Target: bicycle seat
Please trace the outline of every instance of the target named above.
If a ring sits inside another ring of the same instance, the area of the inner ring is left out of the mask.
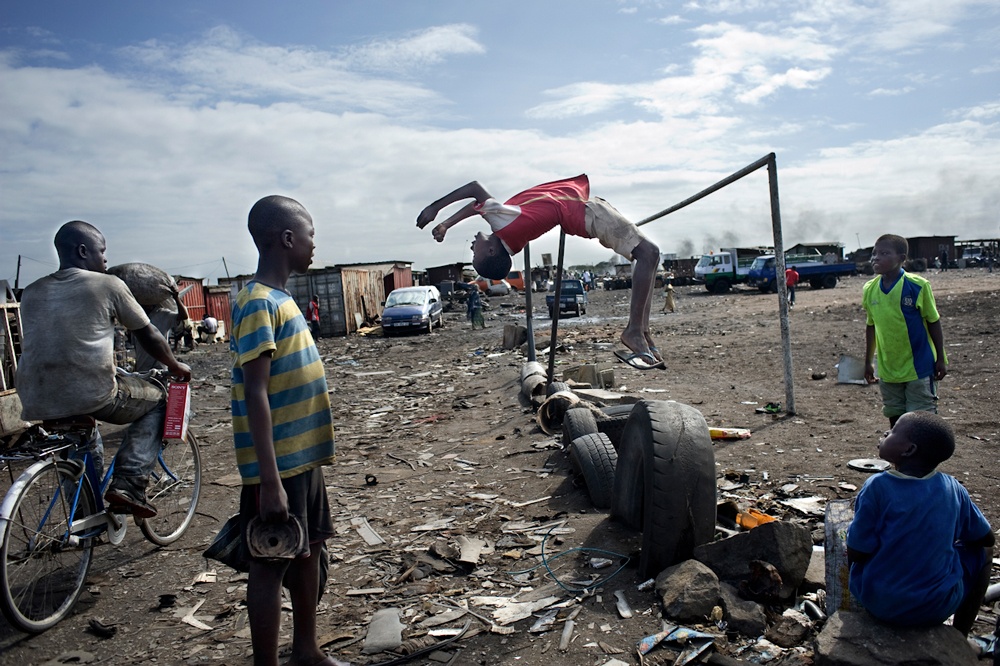
[[[84,429],[87,430],[96,428],[96,419],[90,416],[72,416],[62,418],[42,421],[41,427],[49,432],[68,432],[74,430]]]

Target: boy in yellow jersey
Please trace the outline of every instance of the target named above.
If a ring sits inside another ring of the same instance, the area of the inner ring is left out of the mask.
[[[904,271],[902,265],[908,253],[908,241],[897,235],[885,234],[874,245],[871,262],[877,277],[863,286],[863,306],[867,313],[865,364],[865,377],[869,384],[878,381],[883,401],[883,414],[889,419],[891,428],[902,414],[914,411],[938,412],[936,382],[942,380],[948,371],[940,319],[929,282],[921,276]],[[874,359],[877,352],[879,378],[876,378]]]
[[[316,639],[316,607],[319,591],[321,546],[334,534],[321,466],[333,462],[334,438],[325,371],[306,320],[285,287],[291,273],[305,273],[312,262],[314,227],[308,211],[294,199],[272,195],[258,201],[250,211],[248,228],[260,254],[256,274],[237,297],[233,310],[230,346],[232,353],[232,417],[237,462],[243,482],[240,509],[244,545],[248,543],[247,527],[256,516],[264,523],[285,523],[295,517],[306,530],[307,542],[295,559],[278,561],[250,558],[247,604],[255,666],[277,666],[283,578],[289,587],[293,610],[293,635],[290,662],[293,666],[335,666],[343,664],[322,652]]]

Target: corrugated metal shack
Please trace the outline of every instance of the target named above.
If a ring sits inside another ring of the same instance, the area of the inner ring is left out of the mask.
[[[911,237],[906,239],[909,247],[908,257],[910,260],[922,258],[927,260],[928,265],[933,265],[934,259],[941,256],[942,252],[947,254],[949,261],[957,258],[955,252],[955,236],[926,236],[922,237]]]
[[[354,332],[367,321],[371,322],[381,314],[382,305],[388,293],[397,288],[413,286],[411,262],[399,261],[387,261],[374,263],[354,264],[344,264],[309,270],[305,275],[291,275],[286,287],[304,314],[312,294],[319,296],[320,316],[320,336],[325,337],[339,337]],[[219,287],[228,290],[230,298],[234,300],[239,291],[252,279],[252,275],[242,275],[230,278],[219,278]],[[231,323],[227,315],[227,327]]]
[[[289,291],[302,311],[305,312],[311,294],[318,295],[320,308],[320,336],[345,336],[358,330],[366,321],[371,322],[381,314],[382,305],[387,294],[397,288],[413,286],[411,262],[397,261],[387,261],[378,263],[356,264],[345,264],[319,269],[310,269],[306,275],[292,275],[287,285]]]

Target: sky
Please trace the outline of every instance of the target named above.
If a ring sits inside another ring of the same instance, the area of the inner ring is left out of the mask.
[[[272,193],[294,197],[310,211],[317,229],[314,267],[393,260],[412,262],[414,269],[471,261],[470,241],[488,226],[478,217],[462,221],[440,244],[414,223],[423,206],[474,179],[501,201],[537,183],[588,173],[593,191],[636,222],[684,200],[771,153],[775,153],[784,244],[838,241],[848,250],[870,246],[880,234],[957,236],[957,241],[1000,237],[1000,6],[995,0],[503,0],[301,0],[288,4],[261,0],[80,1],[10,0],[0,8],[0,278],[22,286],[58,268],[52,237],[63,222],[82,218],[105,233],[110,264],[140,261],[212,284],[221,277],[254,273],[257,254],[245,226],[252,203]],[[766,170],[761,169],[706,198],[641,228],[666,253],[688,256],[731,245],[773,245]],[[567,237],[566,264],[606,262],[614,255],[594,240]],[[532,266],[559,247],[554,230],[531,244]]]

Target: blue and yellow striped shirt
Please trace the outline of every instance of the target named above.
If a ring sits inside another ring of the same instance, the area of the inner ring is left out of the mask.
[[[244,485],[260,484],[260,469],[250,432],[244,386],[243,364],[253,361],[266,353],[271,352],[271,369],[267,392],[271,412],[274,444],[279,473],[282,478],[289,478],[332,461],[334,454],[334,438],[331,409],[324,367],[303,315],[289,294],[257,282],[250,282],[238,295],[233,307],[230,346],[232,354],[231,388],[233,428],[237,463]]]

